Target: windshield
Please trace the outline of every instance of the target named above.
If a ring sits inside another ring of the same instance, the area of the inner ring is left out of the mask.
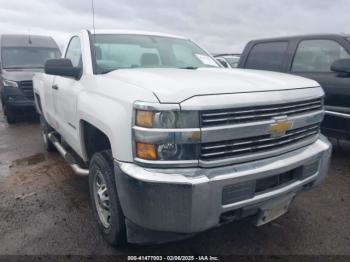
[[[219,67],[217,63],[204,51],[195,44],[189,40],[174,38],[157,36],[137,35],[96,35],[94,40],[95,44],[95,57],[97,73],[106,73],[117,69],[134,68],[181,68],[194,69],[204,67]]]
[[[2,67],[5,69],[14,69],[37,68],[43,68],[45,63],[47,59],[51,59],[60,57],[60,50],[52,48],[34,47],[2,47]]]

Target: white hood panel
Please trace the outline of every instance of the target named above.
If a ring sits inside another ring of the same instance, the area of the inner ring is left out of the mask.
[[[226,94],[257,92],[285,90],[320,86],[316,81],[296,76],[268,71],[264,71],[241,69],[227,69],[217,68],[213,69],[199,69],[195,70],[185,69],[124,69],[116,70],[105,75],[105,77],[116,79],[149,90],[155,94],[161,103],[179,103],[192,97],[203,95]]]

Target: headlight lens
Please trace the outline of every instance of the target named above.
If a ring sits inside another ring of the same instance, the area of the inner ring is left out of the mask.
[[[141,159],[150,160],[176,161],[177,160],[193,160],[198,158],[198,145],[194,144],[176,144],[172,143],[160,144],[149,144],[136,142],[136,156]]]
[[[180,147],[180,145],[169,143],[165,144],[163,144],[158,146],[158,154],[159,158],[164,160],[175,159],[179,158],[179,154],[180,155],[182,151]]]
[[[152,111],[136,110],[136,125],[139,126],[149,128],[163,128],[167,129],[178,128],[199,128],[199,116],[197,111]]]
[[[176,125],[176,115],[174,112],[170,111],[165,111],[163,112],[158,112],[154,114],[154,118],[155,122],[154,122],[156,127],[169,128],[174,128]]]
[[[10,87],[18,88],[18,83],[15,81],[4,79],[3,80],[3,86]]]
[[[184,165],[189,166],[193,166],[198,165],[200,136],[199,119],[199,111],[183,111],[179,108],[173,107],[169,110],[169,105],[149,106],[151,107],[143,106],[136,106],[134,125],[134,155],[139,163],[149,165],[165,164],[169,166],[180,166]]]

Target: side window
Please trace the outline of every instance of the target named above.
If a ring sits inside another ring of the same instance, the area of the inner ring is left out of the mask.
[[[304,40],[300,42],[292,65],[291,71],[296,72],[331,72],[330,68],[332,63],[336,60],[346,58],[350,58],[349,54],[340,44],[335,41],[331,40]]]
[[[82,67],[82,58],[81,45],[79,37],[75,36],[71,39],[65,55],[65,58],[67,58],[71,60],[74,67]]]
[[[259,43],[253,46],[248,56],[246,63],[245,68],[254,69],[268,70],[275,71],[281,71],[285,54],[287,50],[288,46],[288,41],[279,41],[277,42],[273,42]]]

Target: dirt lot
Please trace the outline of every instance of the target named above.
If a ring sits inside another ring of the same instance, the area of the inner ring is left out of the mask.
[[[9,127],[5,122],[0,111],[0,254],[77,254],[86,255],[109,254],[136,254],[140,255],[163,254],[191,254],[195,255],[204,254],[307,254],[350,255],[350,145],[342,142],[335,148],[330,175],[323,185],[299,196],[290,208],[290,212],[274,222],[262,227],[257,228],[245,222],[231,224],[205,232],[187,240],[169,244],[144,246],[130,245],[117,250],[108,246],[101,237],[92,215],[89,198],[87,179],[75,176],[59,155],[45,153],[41,142],[38,123],[35,121],[23,122]]]

